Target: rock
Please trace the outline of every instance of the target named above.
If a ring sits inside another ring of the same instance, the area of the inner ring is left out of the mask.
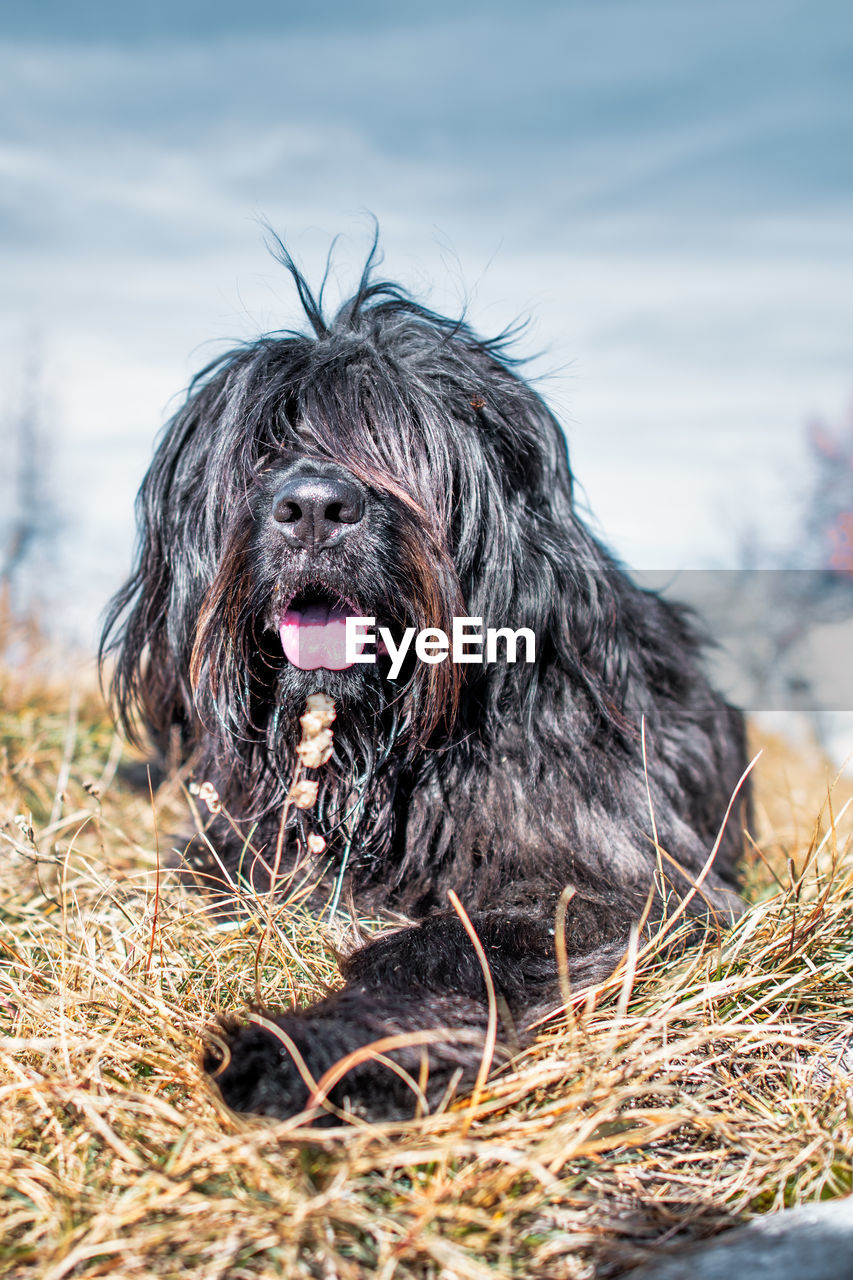
[[[624,1280],[853,1280],[853,1196],[838,1200],[821,1202],[757,1218],[745,1227],[733,1230],[701,1244],[660,1256],[636,1269],[624,1274]]]

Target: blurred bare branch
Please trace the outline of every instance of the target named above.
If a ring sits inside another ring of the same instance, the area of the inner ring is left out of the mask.
[[[4,416],[2,424],[8,484],[4,518],[0,526],[0,587],[18,615],[38,613],[43,574],[52,557],[52,543],[58,526],[58,516],[51,483],[51,448],[47,423],[45,379],[42,345],[38,335],[34,333],[27,338],[17,401]]]

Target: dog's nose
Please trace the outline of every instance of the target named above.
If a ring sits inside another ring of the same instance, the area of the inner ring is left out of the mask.
[[[342,540],[350,527],[360,523],[364,514],[364,499],[357,486],[344,478],[308,474],[293,477],[284,482],[276,494],[273,503],[272,514],[287,539],[293,544],[316,550]]]

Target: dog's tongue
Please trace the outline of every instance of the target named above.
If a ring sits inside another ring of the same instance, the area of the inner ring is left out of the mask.
[[[335,670],[345,670],[353,664],[346,661],[346,613],[339,609],[320,602],[299,608],[288,608],[282,618],[279,629],[284,652],[288,660],[295,666],[303,670],[314,670],[320,668]],[[356,641],[357,652],[362,652],[365,642]]]

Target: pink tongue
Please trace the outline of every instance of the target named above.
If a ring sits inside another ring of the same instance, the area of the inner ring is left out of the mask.
[[[302,670],[314,670],[320,668],[343,670],[351,666],[346,660],[346,614],[341,609],[322,604],[313,604],[299,609],[289,608],[282,617],[279,628],[284,653],[292,664]],[[364,642],[356,641],[356,648],[359,653],[364,649]]]

